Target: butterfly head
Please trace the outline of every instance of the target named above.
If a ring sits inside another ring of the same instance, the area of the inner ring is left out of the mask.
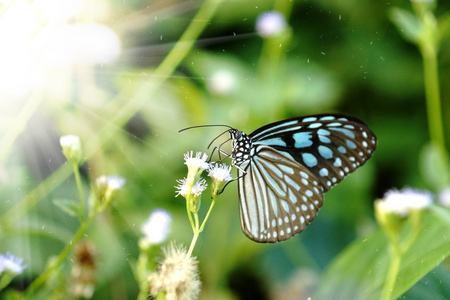
[[[251,141],[249,137],[244,133],[236,129],[229,129],[230,138],[232,139],[232,151],[231,156],[233,161],[233,165],[237,165],[238,166],[247,161],[251,158]]]

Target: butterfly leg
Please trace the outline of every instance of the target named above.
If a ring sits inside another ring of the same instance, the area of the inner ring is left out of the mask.
[[[214,152],[217,150],[219,158],[220,159],[216,162],[220,162],[227,158],[231,156],[231,155],[220,148],[220,145],[218,148],[216,145],[212,151],[210,156],[207,162],[210,163],[212,159]],[[221,154],[225,155],[225,157],[223,157],[222,159]]]

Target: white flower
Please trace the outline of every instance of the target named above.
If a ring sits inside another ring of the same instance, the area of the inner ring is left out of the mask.
[[[450,187],[447,187],[440,192],[438,196],[438,201],[442,206],[450,208]]]
[[[146,240],[151,244],[159,244],[165,241],[167,237],[170,230],[170,226],[172,219],[170,214],[166,211],[162,209],[155,209],[151,214],[148,220],[142,225],[141,230],[144,235]]]
[[[121,190],[124,185],[125,185],[126,181],[124,178],[118,175],[108,175],[107,177],[106,175],[107,183],[108,187],[112,190]]]
[[[76,146],[81,143],[79,136],[75,135],[65,135],[60,137],[60,145],[63,147],[71,147],[75,145]]]
[[[188,192],[189,187],[187,183],[187,178],[184,178],[180,180],[177,180],[178,184],[179,185],[174,187],[177,189],[176,196],[176,197],[180,195],[184,197],[186,197],[186,196]]]
[[[210,79],[207,83],[208,83],[208,87],[211,92],[216,94],[219,95],[228,95],[232,93],[235,89],[236,87],[236,79],[234,74],[228,70],[219,70],[212,74],[212,75]]]
[[[217,181],[221,183],[230,181],[232,178],[230,173],[231,171],[231,166],[227,166],[226,164],[215,164],[208,169],[208,176],[211,177],[213,181]]]
[[[193,151],[190,151],[184,155],[185,164],[187,165],[189,169],[198,169],[199,171],[203,171],[209,167],[209,164],[206,162],[207,156],[208,158],[207,154],[201,152],[197,152],[194,158],[193,155]]]
[[[26,265],[22,265],[23,260],[22,258],[18,258],[8,252],[6,255],[4,255],[0,254],[0,274],[6,271],[8,271],[16,275],[22,273],[22,272],[26,267]]]
[[[197,181],[197,182],[192,188],[192,193],[194,196],[198,196],[207,188],[207,184],[205,179],[201,178]]]
[[[381,209],[387,212],[391,212],[401,217],[406,217],[411,210],[422,210],[430,206],[432,202],[432,194],[427,191],[421,191],[409,188],[406,188],[401,191],[395,190],[391,190],[385,193],[383,200],[379,204]]]
[[[259,35],[263,37],[271,37],[276,35],[282,32],[286,27],[286,21],[284,15],[277,11],[269,11],[263,13],[257,18],[256,23],[256,29]]]
[[[180,180],[177,180],[179,186],[175,186],[176,190],[177,188],[176,197],[180,195],[186,198],[188,191],[189,187],[187,182],[187,178],[184,178]],[[193,187],[192,186],[191,193],[193,195],[198,196],[206,189],[207,185],[206,180],[202,178],[201,177]]]
[[[64,155],[69,162],[78,163],[81,161],[82,156],[81,141],[79,137],[80,136],[72,135],[65,135],[60,137],[60,144],[61,146],[63,151],[62,151]]]

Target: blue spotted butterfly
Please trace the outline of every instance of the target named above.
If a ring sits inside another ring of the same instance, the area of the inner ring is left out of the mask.
[[[232,151],[229,155],[219,148],[219,152],[232,158],[232,164],[238,168],[238,184],[241,227],[245,235],[253,241],[265,243],[284,241],[303,231],[315,218],[323,202],[323,194],[338,183],[347,175],[365,163],[372,155],[376,148],[377,138],[365,123],[355,117],[333,114],[322,114],[288,119],[263,126],[249,135],[233,128],[227,130],[232,141]]]

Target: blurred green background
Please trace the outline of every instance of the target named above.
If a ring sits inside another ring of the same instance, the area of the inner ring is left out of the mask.
[[[82,140],[86,158],[82,171],[86,194],[97,177],[103,174],[119,174],[128,180],[111,210],[100,216],[86,234],[98,251],[97,288],[93,299],[135,299],[138,291],[131,267],[137,257],[141,225],[155,208],[163,208],[171,213],[173,219],[169,239],[188,246],[192,237],[183,197],[174,198],[176,181],[187,175],[182,155],[188,151],[204,151],[211,140],[222,131],[217,128],[197,129],[177,134],[179,129],[200,124],[226,124],[248,133],[268,123],[291,117],[320,113],[344,113],[363,119],[378,137],[378,148],[370,161],[327,194],[318,218],[300,235],[280,244],[255,244],[242,234],[239,221],[237,183],[231,183],[220,198],[194,251],[198,261],[203,285],[200,299],[307,299],[320,283],[320,275],[334,257],[352,241],[372,231],[376,226],[373,216],[373,202],[391,188],[414,187],[438,192],[435,185],[425,176],[424,147],[429,141],[421,55],[416,47],[405,41],[388,17],[391,7],[410,9],[410,1],[222,1],[211,19],[196,19],[195,15],[204,3],[200,1],[15,1],[0,18],[0,128],[1,132],[0,167],[0,253],[10,252],[23,258],[28,268],[12,285],[22,289],[43,270],[49,257],[57,255],[70,240],[80,223],[61,212],[51,201],[58,198],[77,199],[76,184],[67,167],[59,145],[59,136],[67,134],[79,135]],[[161,65],[191,21],[205,27],[192,49],[168,77]],[[442,40],[439,61],[443,119],[449,145],[450,120],[450,39]],[[449,283],[449,270],[439,266],[406,294],[405,299],[423,299],[420,294],[443,296],[443,281]],[[263,39],[255,30],[256,19],[264,12],[275,9],[285,14],[287,27],[282,35]],[[434,14],[439,17],[450,10],[450,1],[439,1]],[[202,213],[209,207],[208,196],[204,193]]]

